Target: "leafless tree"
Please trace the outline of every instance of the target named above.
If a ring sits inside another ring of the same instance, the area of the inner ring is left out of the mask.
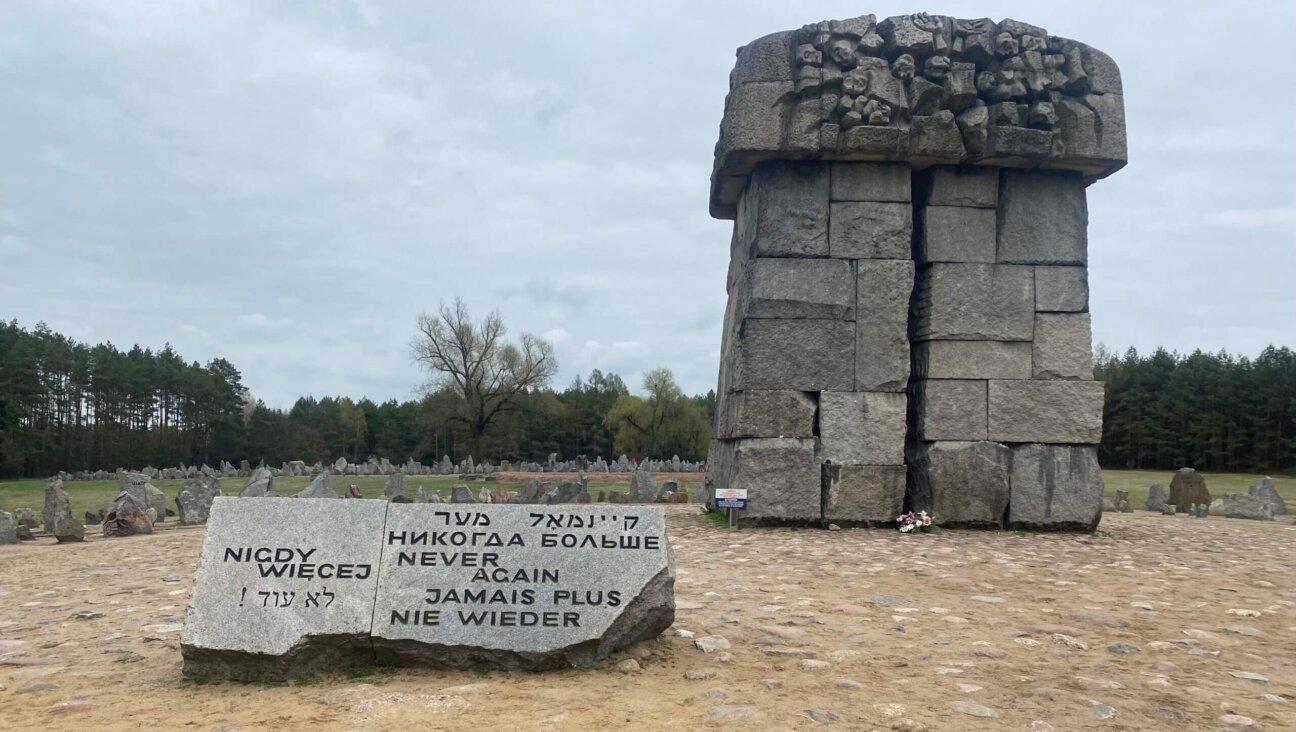
[[[457,297],[451,305],[441,304],[436,315],[421,314],[417,321],[418,335],[410,342],[414,359],[425,366],[433,376],[432,387],[447,388],[462,398],[459,413],[453,417],[467,426],[471,436],[471,447],[478,460],[488,457],[479,453],[484,434],[494,419],[502,413],[516,409],[518,395],[547,385],[557,370],[557,363],[550,343],[529,333],[522,334],[518,345],[505,341],[507,331],[501,314],[494,310],[478,323],[474,323],[463,300]]]

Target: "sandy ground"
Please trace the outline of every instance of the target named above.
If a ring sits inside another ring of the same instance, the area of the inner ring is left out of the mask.
[[[284,685],[194,684],[181,681],[178,637],[203,530],[175,528],[150,536],[57,546],[50,540],[0,548],[0,729],[185,729],[204,730],[337,729],[609,730],[710,729],[1090,730],[1258,728],[1296,730],[1296,528],[1289,523],[1171,517],[1143,513],[1107,516],[1097,536],[956,532],[907,537],[891,531],[721,530],[690,506],[671,506],[669,523],[678,563],[676,629],[595,669],[543,674],[451,673],[428,670],[385,670]],[[730,649],[705,653],[677,630],[724,638]],[[643,670],[623,672],[615,664],[636,657]]]

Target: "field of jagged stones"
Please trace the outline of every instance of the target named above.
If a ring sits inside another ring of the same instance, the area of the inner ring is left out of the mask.
[[[984,730],[1167,729],[1291,729],[1296,706],[1296,529],[1290,517],[1270,522],[1150,514],[1107,514],[1097,535],[953,531],[911,536],[885,530],[726,530],[693,506],[667,506],[678,569],[676,624],[660,638],[633,648],[595,669],[541,674],[443,672],[423,669],[374,669],[279,685],[182,682],[178,639],[204,529],[167,526],[154,535],[105,540],[92,533],[85,544],[28,543],[0,550],[0,703],[7,728],[156,728],[201,730],[480,728],[546,729],[808,729]]]

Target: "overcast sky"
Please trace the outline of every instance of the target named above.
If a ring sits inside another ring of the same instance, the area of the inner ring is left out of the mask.
[[[667,365],[688,393],[715,388],[730,224],[708,217],[708,178],[735,48],[762,35],[823,19],[927,11],[970,17],[1016,17],[1107,51],[1123,69],[1131,161],[1126,169],[1089,189],[1093,338],[1113,348],[1221,349],[1253,355],[1269,342],[1296,346],[1296,118],[1295,3],[1269,3],[952,3],[925,7],[887,2],[480,2],[171,2],[111,0],[89,3],[7,0],[0,4],[0,316],[30,328],[40,321],[81,341],[175,347],[188,360],[232,359],[254,394],[273,406],[287,407],[301,393],[409,399],[424,378],[407,354],[417,315],[459,295],[478,313],[499,307],[513,332],[541,333],[557,346],[560,387],[593,368],[616,372],[637,389],[644,370]]]

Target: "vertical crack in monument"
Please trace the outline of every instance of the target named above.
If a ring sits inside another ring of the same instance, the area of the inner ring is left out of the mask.
[[[706,472],[710,488],[746,488],[750,499],[742,524],[825,521],[859,525],[889,525],[903,509],[928,510],[945,526],[1092,530],[1100,519],[1102,485],[1095,452],[1101,433],[1103,387],[1093,381],[1088,300],[1085,186],[1120,169],[1127,159],[1122,88],[1116,63],[1100,51],[1017,20],[964,19],[920,14],[876,20],[874,16],[823,22],[761,38],[738,50],[717,145],[711,191],[711,215],[734,220],[715,427]]]

